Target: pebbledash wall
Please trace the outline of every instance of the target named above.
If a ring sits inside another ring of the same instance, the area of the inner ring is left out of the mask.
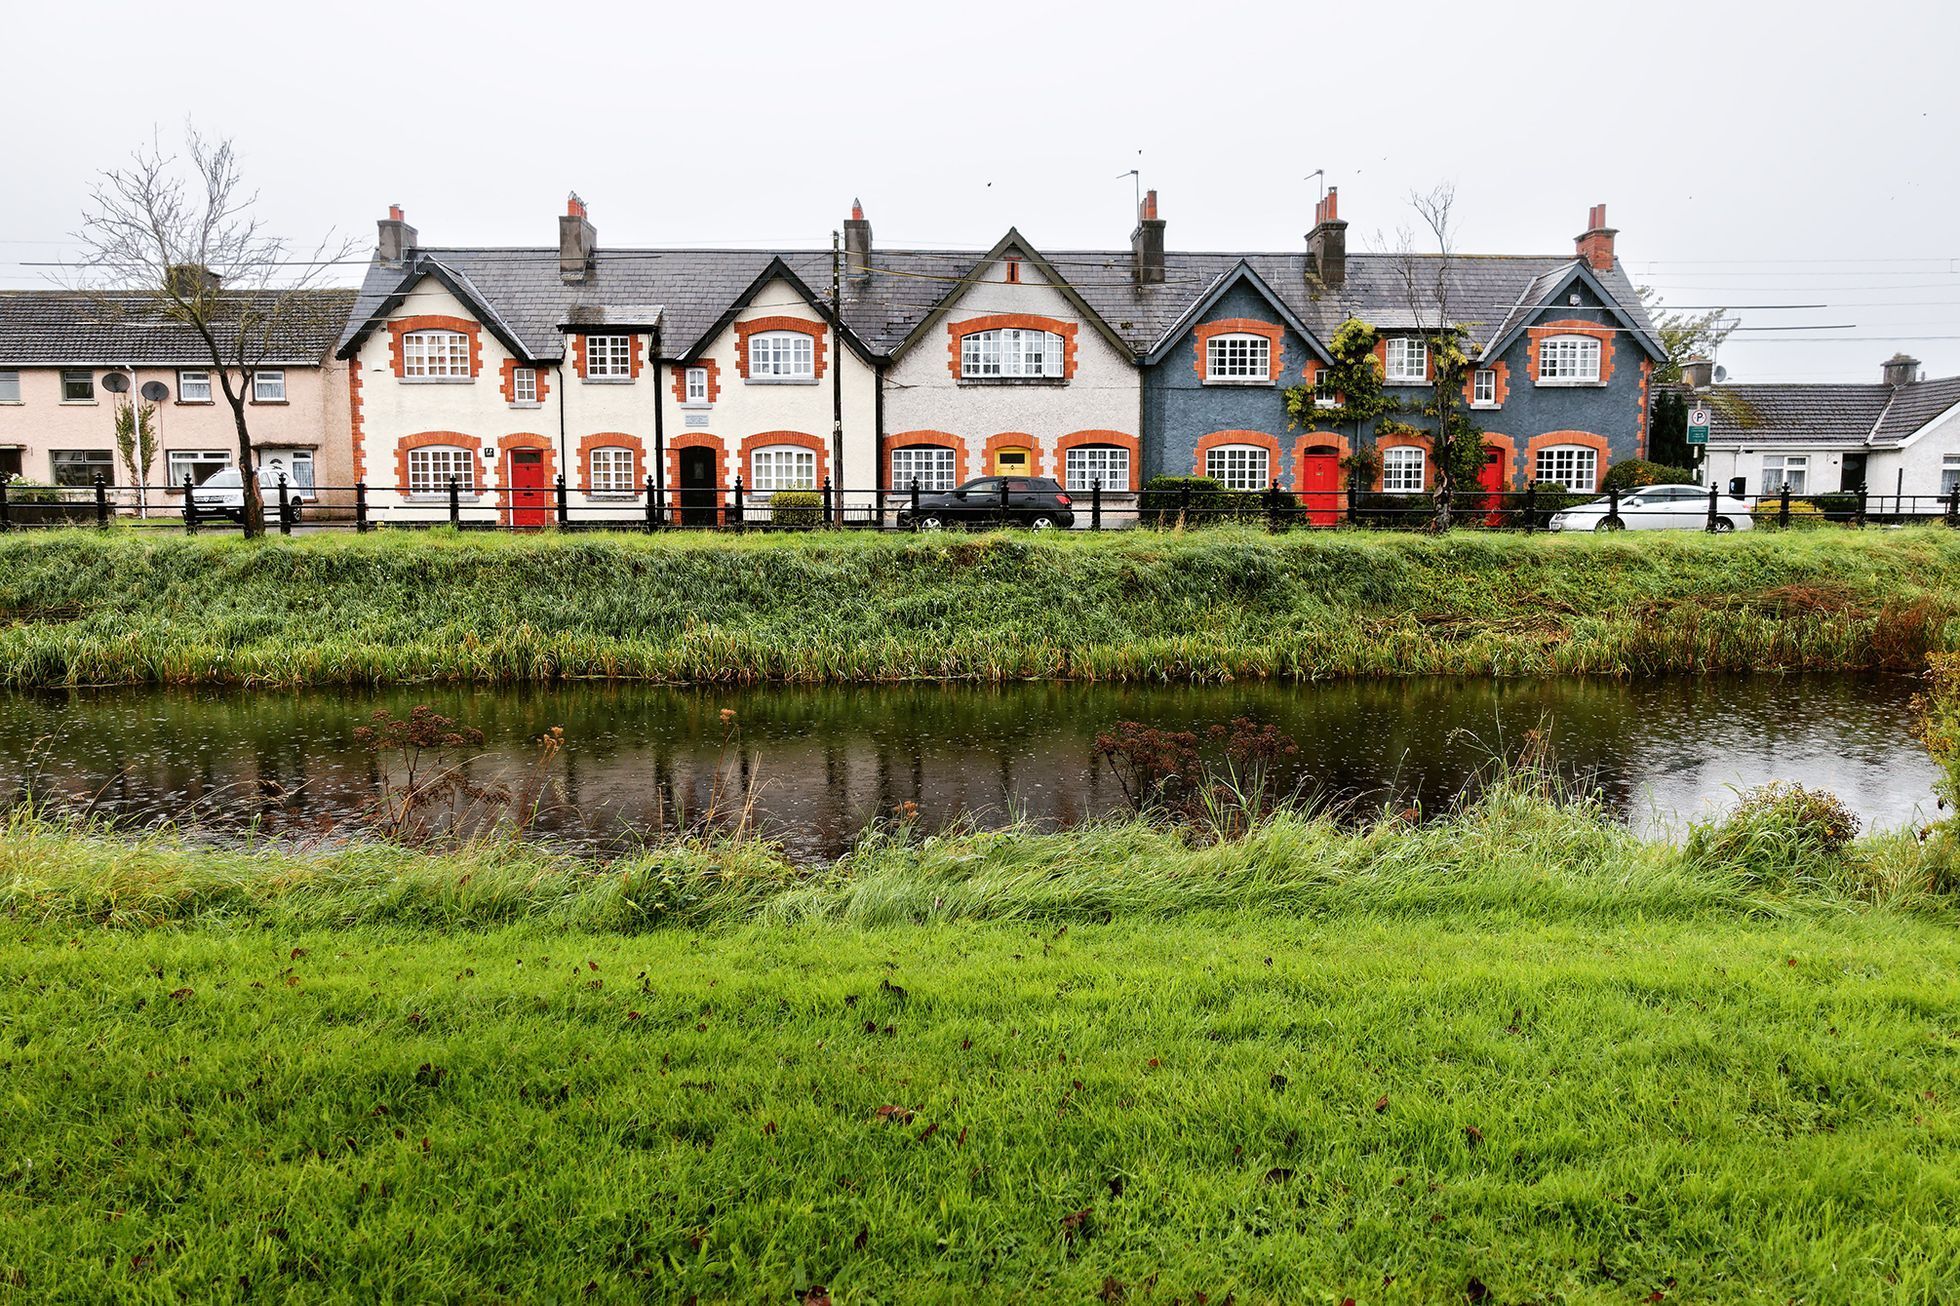
[[[1066,481],[1068,450],[1093,446],[1125,450],[1130,468],[1128,483],[1103,487],[1116,496],[1140,485],[1143,459],[1139,431],[1140,376],[1132,356],[1111,343],[1024,255],[1011,250],[982,270],[976,281],[886,369],[884,469],[891,490],[902,493],[910,480],[893,472],[892,453],[910,447],[937,446],[955,451],[954,480],[992,474],[1002,449],[1028,449],[1031,473]],[[961,376],[961,341],[970,332],[998,328],[1020,328],[1055,332],[1064,338],[1063,375],[1060,379],[972,379]]]
[[[868,486],[875,469],[876,375],[785,282],[772,282],[690,363],[649,361],[655,332],[605,327],[589,334],[631,336],[633,373],[626,380],[586,377],[583,332],[568,331],[562,361],[533,361],[516,356],[434,277],[423,277],[400,307],[362,341],[357,358],[353,431],[357,465],[369,484],[369,501],[394,521],[440,521],[449,513],[446,487],[419,492],[410,485],[410,455],[416,449],[440,447],[467,451],[474,470],[472,492],[461,496],[466,520],[510,521],[513,450],[539,450],[547,486],[564,474],[568,508],[628,526],[644,519],[646,478],[657,478],[655,406],[662,408],[667,508],[678,512],[680,450],[705,447],[714,451],[716,489],[755,485],[752,458],[759,448],[787,446],[815,452],[817,482],[839,481],[831,443],[834,368],[843,368],[844,475],[854,487]],[[463,331],[471,338],[472,376],[466,380],[418,380],[400,375],[399,337],[422,327]],[[768,380],[747,375],[747,339],[760,330],[791,330],[813,337],[817,376],[805,382]],[[624,449],[632,456],[632,492],[608,494],[595,490],[592,475],[595,452]],[[690,365],[708,372],[707,401],[687,403],[684,374]],[[512,373],[534,367],[538,398],[519,403]],[[747,501],[752,516],[767,513],[768,494],[754,494]]]

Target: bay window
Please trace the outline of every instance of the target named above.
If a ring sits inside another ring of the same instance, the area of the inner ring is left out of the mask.
[[[955,485],[955,450],[938,446],[907,446],[892,450],[892,487],[894,491],[909,493],[915,481],[922,492],[950,491]]]
[[[1064,338],[1058,333],[1022,328],[1004,328],[970,333],[961,338],[961,375],[963,379],[990,378],[1056,379],[1064,377]]]
[[[1205,475],[1232,490],[1259,490],[1267,488],[1270,465],[1269,451],[1258,446],[1242,445],[1223,445],[1206,450]]]
[[[1388,494],[1421,494],[1426,486],[1426,450],[1416,446],[1398,446],[1384,450],[1382,456],[1382,490]]]

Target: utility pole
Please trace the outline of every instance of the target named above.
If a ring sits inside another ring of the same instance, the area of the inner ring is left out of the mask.
[[[831,299],[833,347],[830,366],[833,378],[833,412],[831,480],[836,492],[833,496],[834,525],[841,527],[844,520],[844,488],[847,483],[844,474],[843,445],[843,396],[842,387],[844,348],[841,304],[842,262],[841,232],[833,228]]]

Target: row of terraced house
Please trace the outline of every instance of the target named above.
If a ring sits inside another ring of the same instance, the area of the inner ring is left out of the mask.
[[[1156,475],[1210,476],[1232,488],[1337,493],[1349,485],[1344,458],[1372,445],[1373,490],[1420,494],[1436,473],[1419,417],[1376,430],[1287,415],[1286,389],[1321,385],[1338,325],[1357,317],[1382,333],[1377,353],[1388,392],[1419,411],[1434,380],[1411,282],[1443,292],[1473,359],[1461,398],[1488,445],[1483,484],[1496,490],[1535,481],[1590,492],[1614,461],[1645,454],[1652,372],[1665,355],[1615,252],[1615,232],[1595,205],[1570,254],[1451,257],[1349,252],[1337,192],[1328,191],[1300,248],[1276,253],[1186,253],[1169,250],[1154,191],[1143,199],[1128,249],[1043,250],[1011,229],[987,252],[879,247],[855,205],[838,250],[608,249],[576,196],[558,219],[556,245],[504,248],[429,243],[391,207],[360,290],[324,292],[250,382],[257,440],[272,463],[336,503],[334,488],[364,483],[372,509],[394,519],[442,519],[455,496],[468,514],[541,525],[553,485],[581,515],[642,512],[649,487],[672,516],[712,515],[737,484],[759,504],[777,491],[832,486],[845,506],[993,474],[1051,476],[1076,493],[1099,484],[1114,507]],[[104,319],[91,304],[54,291],[0,297],[0,472],[73,485],[119,476],[97,394],[110,370],[164,381],[162,480],[200,480],[231,461],[230,416],[187,340],[137,311]]]

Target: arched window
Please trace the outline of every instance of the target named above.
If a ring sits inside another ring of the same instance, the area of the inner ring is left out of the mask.
[[[892,450],[892,490],[899,492],[909,492],[915,480],[922,492],[944,491],[954,489],[956,472],[956,455],[953,449],[940,446],[916,445],[896,448]]]
[[[1539,384],[1583,384],[1599,382],[1601,369],[1601,343],[1597,338],[1588,336],[1556,336],[1543,339],[1540,343],[1538,378]]]
[[[1072,492],[1088,493],[1097,481],[1105,491],[1128,491],[1130,487],[1131,459],[1129,449],[1114,445],[1080,445],[1066,449],[1064,459],[1065,489]]]
[[[464,332],[436,329],[406,332],[402,337],[402,376],[409,379],[468,379],[471,375],[469,338]]]
[[[1382,485],[1384,493],[1397,494],[1421,493],[1425,489],[1426,475],[1426,451],[1416,446],[1398,446],[1385,449],[1382,456]]]
[[[1064,374],[1064,339],[1057,333],[1021,328],[1003,328],[969,333],[961,338],[961,374],[963,378],[1061,378]]]
[[[1216,381],[1224,380],[1269,382],[1271,378],[1271,341],[1265,336],[1246,333],[1233,333],[1213,336],[1206,341],[1206,379]]]
[[[462,447],[444,446],[425,446],[408,451],[409,493],[413,495],[446,494],[452,477],[462,493],[474,493],[475,453]]]
[[[1559,485],[1569,491],[1580,493],[1596,492],[1598,455],[1597,450],[1584,446],[1561,445],[1544,447],[1538,450],[1535,457],[1534,479],[1541,483]]]
[[[632,449],[618,446],[605,446],[592,449],[589,455],[588,479],[591,492],[595,494],[631,494],[635,488],[633,481],[634,455]]]
[[[1270,455],[1266,449],[1250,445],[1220,445],[1207,450],[1205,464],[1206,476],[1220,482],[1227,488],[1235,490],[1258,490],[1268,487],[1270,472]]]
[[[811,335],[792,331],[769,331],[752,335],[748,341],[748,375],[750,379],[814,379],[814,339]]]
[[[750,457],[753,479],[752,490],[765,493],[780,490],[816,489],[816,453],[811,449],[789,445],[776,445],[755,449]]]

